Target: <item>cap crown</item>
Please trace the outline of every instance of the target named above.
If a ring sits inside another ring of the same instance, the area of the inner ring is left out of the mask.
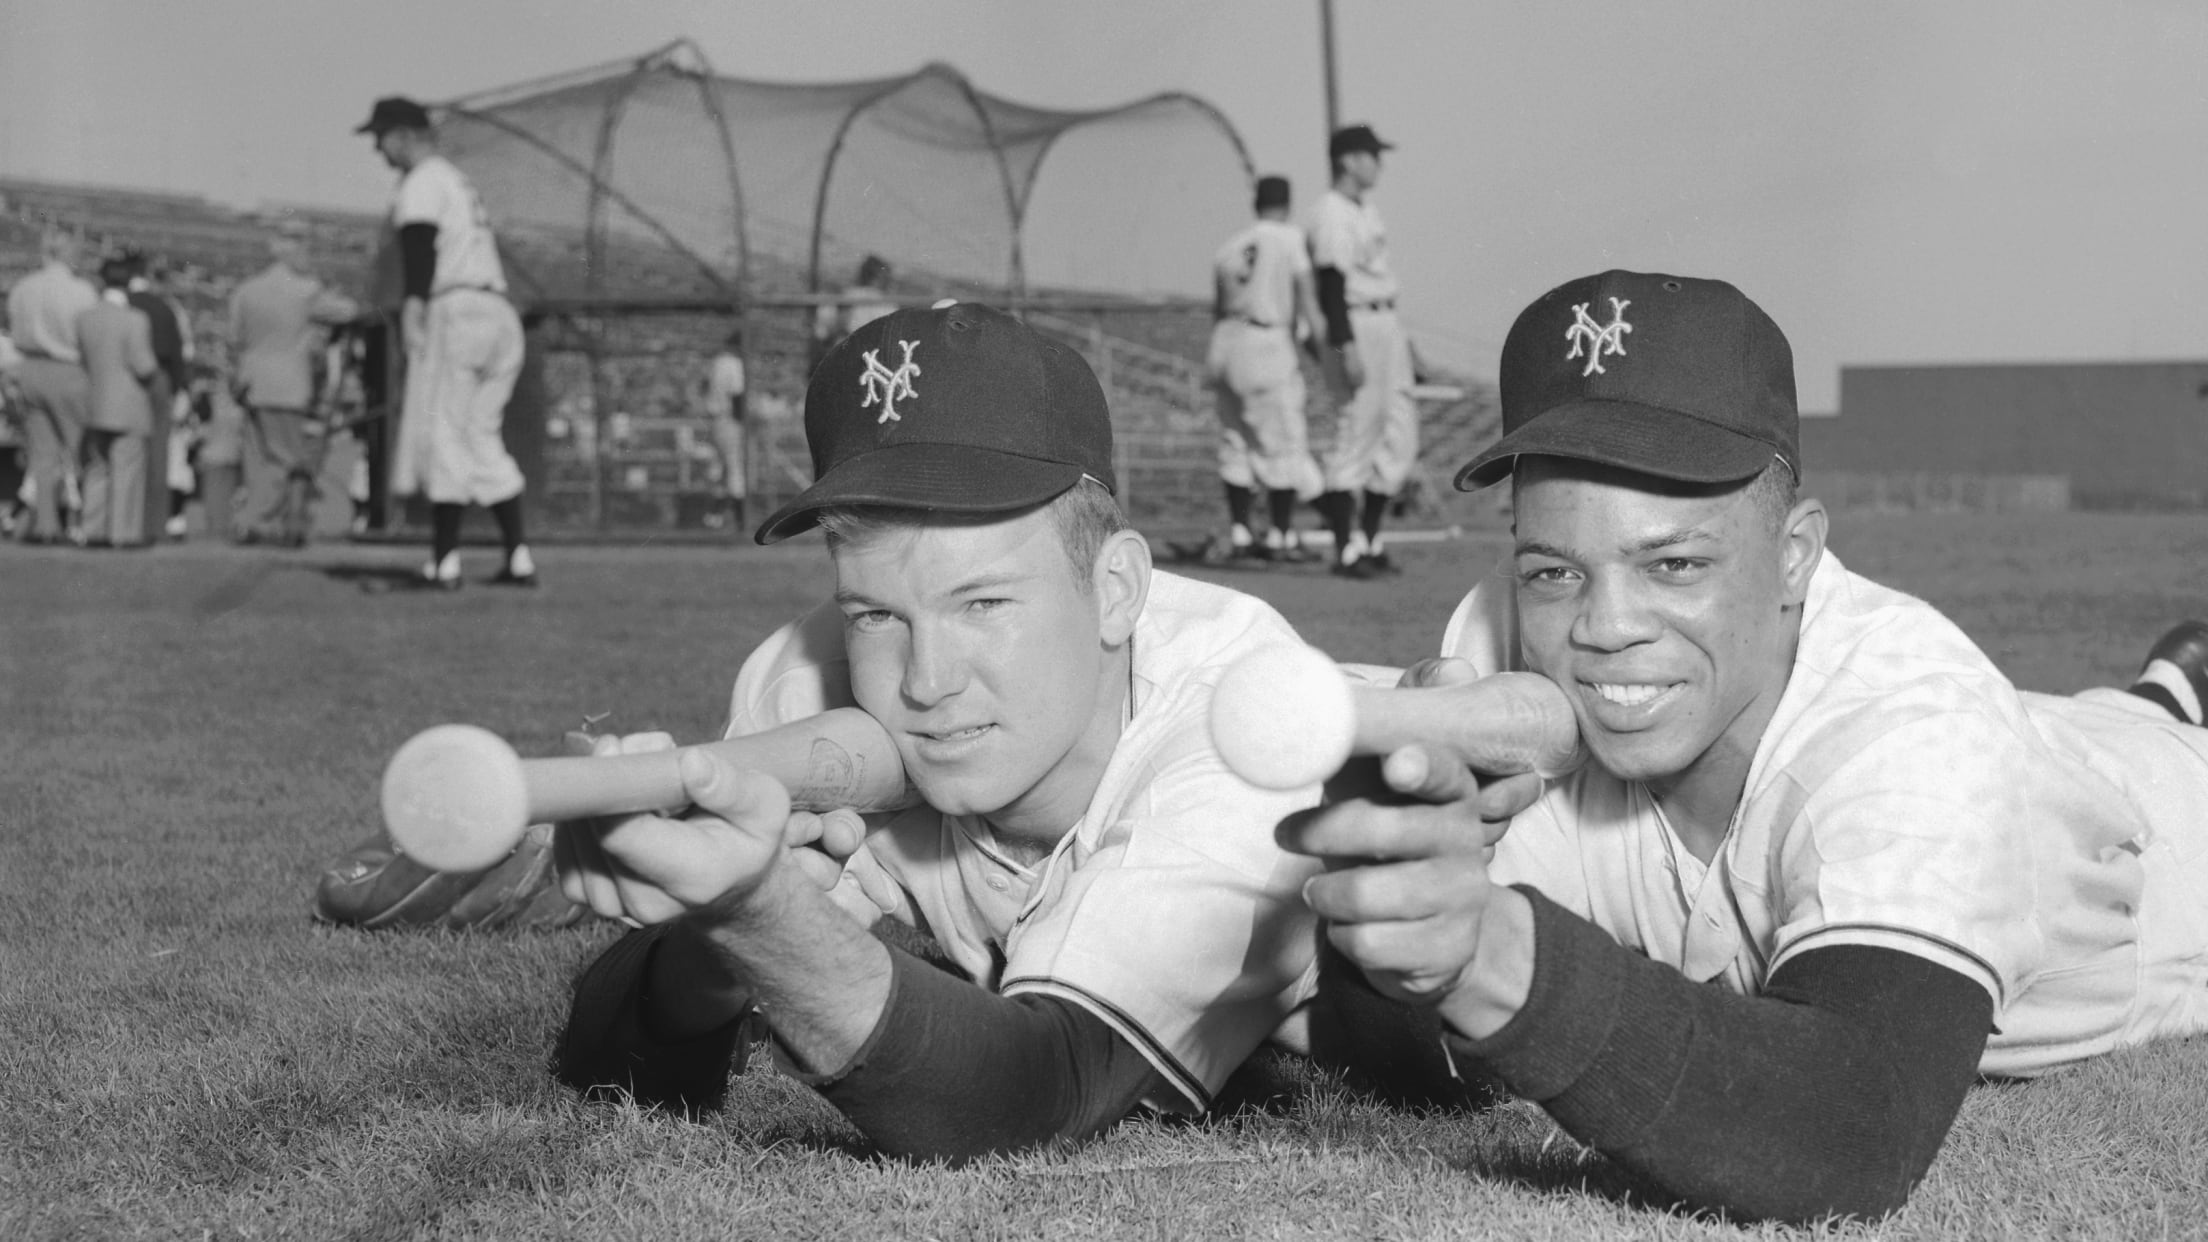
[[[961,303],[938,309],[903,309],[859,327],[825,356],[808,387],[804,424],[817,482],[763,525],[758,538],[767,542],[810,527],[819,508],[845,504],[878,504],[966,513],[1007,511],[1047,501],[1086,475],[1114,489],[1112,429],[1105,397],[1093,373],[1075,350],[1039,336],[1017,319],[981,304]]]
[[[1777,455],[1799,474],[1799,426],[1790,346],[1781,330],[1755,303],[1725,281],[1611,270],[1563,284],[1529,305],[1517,318],[1504,345],[1500,374],[1503,439],[1459,473],[1458,486],[1481,486],[1499,479],[1519,453],[1580,457],[1677,480],[1717,482],[1752,476]]]

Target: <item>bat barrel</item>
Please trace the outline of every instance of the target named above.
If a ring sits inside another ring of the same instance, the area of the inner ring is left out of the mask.
[[[1439,750],[1483,774],[1535,772],[1547,778],[1573,770],[1585,757],[1571,705],[1559,688],[1539,674],[1507,672],[1456,685],[1421,688],[1354,688],[1356,723],[1355,752],[1382,756],[1413,743]]]

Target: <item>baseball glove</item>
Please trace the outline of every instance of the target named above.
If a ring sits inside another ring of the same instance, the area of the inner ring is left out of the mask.
[[[402,928],[558,928],[573,925],[589,915],[588,907],[570,902],[559,889],[553,861],[551,824],[532,825],[513,853],[490,869],[464,873],[438,873],[399,853],[382,834],[341,854],[319,877],[313,904],[314,917],[335,924],[373,929]]]

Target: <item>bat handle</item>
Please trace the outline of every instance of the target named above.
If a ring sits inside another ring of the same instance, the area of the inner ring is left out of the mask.
[[[680,748],[646,753],[518,759],[526,792],[526,821],[530,823],[563,821],[597,816],[667,809],[685,805],[689,800],[678,767]]]

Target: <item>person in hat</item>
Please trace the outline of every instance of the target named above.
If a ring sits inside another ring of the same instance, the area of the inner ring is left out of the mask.
[[[1317,337],[1321,323],[1305,236],[1288,218],[1292,190],[1286,177],[1267,175],[1257,179],[1254,205],[1257,219],[1228,239],[1213,256],[1214,324],[1206,362],[1220,425],[1219,473],[1225,488],[1229,519],[1228,555],[1299,561],[1305,556],[1292,525],[1295,505],[1317,497],[1322,479],[1306,442],[1305,386],[1297,353],[1297,341]],[[1261,543],[1253,533],[1253,508],[1260,487],[1267,496],[1270,525]]]
[[[276,480],[263,511],[250,518],[240,537],[243,542],[272,542],[287,548],[307,544],[313,488],[322,468],[328,437],[318,424],[315,364],[327,331],[352,319],[359,311],[353,301],[325,285],[311,270],[303,226],[290,222],[272,231],[268,239],[270,265],[234,288],[228,303],[229,334],[235,366],[231,390],[247,413],[261,460]]]
[[[1345,802],[1283,832],[1289,847],[1340,866],[1305,891],[1330,928],[1313,1044],[1410,1098],[1477,1098],[1482,1079],[1537,1102],[1573,1136],[1687,1203],[1747,1217],[1877,1216],[1900,1206],[1925,1172],[1975,1078],[2037,1075],[2122,1046],[2208,1028],[2208,626],[2186,621],[2155,643],[2135,685],[2062,697],[2021,691],[1955,625],[1926,603],[1853,574],[1827,547],[1827,510],[1798,492],[1801,464],[1790,346],[1778,326],[1735,287],[1719,281],[1615,270],[1561,285],[1525,309],[1508,335],[1499,369],[1504,436],[1457,475],[1459,488],[1511,485],[1516,552],[1458,608],[1431,678],[1528,668],[1552,678],[1572,702],[1592,761],[1549,784],[1498,834],[1458,809],[1459,833],[1432,832],[1449,808]]]
[[[372,135],[379,155],[400,174],[391,212],[402,269],[401,333],[408,362],[391,484],[395,495],[423,494],[431,504],[432,554],[421,575],[424,585],[451,590],[463,584],[459,543],[467,506],[486,506],[498,524],[503,546],[503,563],[491,581],[497,585],[536,586],[538,572],[524,537],[522,498],[526,480],[502,440],[502,416],[524,362],[524,337],[520,319],[506,297],[507,283],[487,215],[471,183],[438,149],[428,110],[409,98],[388,96],[375,102],[369,119],[355,131]]]
[[[731,330],[709,363],[704,396],[709,427],[722,464],[723,510],[708,515],[708,524],[716,527],[725,524],[740,530],[746,521],[745,507],[748,488],[745,435],[746,411],[746,371],[743,358],[744,337],[741,327]]]
[[[1354,578],[1372,578],[1396,571],[1381,535],[1387,508],[1406,481],[1419,452],[1417,410],[1410,391],[1415,380],[1409,342],[1396,315],[1397,282],[1389,261],[1388,234],[1370,194],[1379,181],[1382,152],[1393,149],[1366,124],[1336,129],[1328,144],[1333,183],[1315,208],[1308,227],[1318,300],[1326,324],[1323,366],[1339,401],[1334,442],[1324,457],[1324,490],[1316,503],[1335,537],[1335,572]]]
[[[804,422],[817,481],[758,528],[761,544],[822,528],[835,575],[834,599],[770,638],[743,665],[732,694],[732,734],[855,702],[891,732],[922,805],[860,827],[854,815],[791,816],[776,790],[707,761],[683,768],[694,814],[559,828],[560,881],[572,899],[646,926],[612,947],[580,977],[559,1054],[559,1077],[579,1089],[691,1109],[716,1107],[745,1055],[743,1019],[754,1014],[783,1070],[813,1087],[885,1153],[947,1160],[1091,1136],[1138,1109],[1198,1113],[1268,1036],[1300,1045],[1298,1011],[1314,983],[1314,924],[1297,893],[1318,867],[1278,849],[1274,825],[1318,800],[1318,788],[1266,792],[1229,773],[1209,739],[1207,710],[1216,681],[1243,654],[1298,639],[1280,615],[1253,597],[1153,569],[1146,540],[1126,525],[1114,495],[1112,436],[1103,392],[1078,353],[985,306],[896,311],[855,331],[824,358],[808,389]],[[942,971],[867,930],[882,921],[926,930],[953,967]],[[602,751],[667,742],[601,740]]]

